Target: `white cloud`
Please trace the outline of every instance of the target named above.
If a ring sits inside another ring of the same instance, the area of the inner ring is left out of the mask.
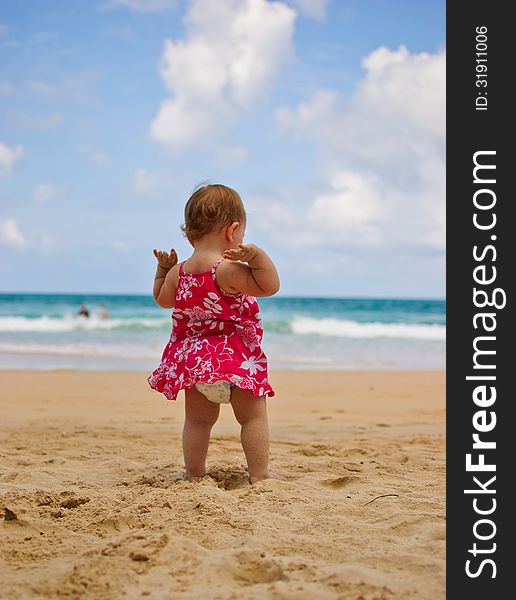
[[[28,33],[25,41],[25,45],[30,48],[34,48],[40,51],[43,51],[48,48],[49,44],[53,42],[59,38],[59,34],[57,31],[49,30],[41,30]]]
[[[9,120],[20,127],[30,129],[49,129],[57,127],[61,123],[63,119],[62,115],[58,113],[54,113],[47,115],[33,115],[18,109],[12,109],[7,112]]]
[[[34,80],[29,80],[26,84],[30,91],[42,97],[49,98],[57,96],[58,92],[58,87],[55,85],[47,82]]]
[[[319,236],[330,237],[341,243],[354,238],[358,244],[376,244],[379,240],[378,234],[375,228],[375,223],[383,216],[383,208],[379,191],[368,181],[357,172],[349,171],[339,171],[332,178],[330,191],[317,196],[310,207],[308,214],[308,223],[312,225]]]
[[[309,194],[300,190],[276,198],[251,196],[246,201],[251,222],[264,232],[280,247],[296,253],[302,251],[318,251],[336,248],[375,248],[382,242],[376,225],[384,216],[384,208],[381,203],[381,191],[378,187],[378,182],[371,183],[356,172],[342,170],[334,174],[329,186],[320,186],[319,191]]]
[[[133,28],[129,25],[114,25],[106,30],[106,34],[118,40],[121,40],[125,42],[134,42],[137,40],[137,36]]]
[[[23,151],[21,146],[16,146],[10,147],[0,141],[0,179],[9,176],[12,172],[15,163],[22,155]]]
[[[96,164],[100,165],[104,165],[110,163],[109,157],[102,151],[98,149],[88,145],[80,145],[79,149],[87,158]]]
[[[8,81],[1,81],[0,84],[0,96],[5,95],[9,95],[13,90],[14,89],[12,84]]]
[[[266,97],[269,87],[283,65],[293,54],[292,39],[296,12],[282,3],[263,0],[226,0],[214,3],[210,0],[193,0],[185,17],[186,35],[184,39],[166,40],[160,66],[160,74],[170,95],[162,104],[150,127],[150,133],[153,139],[175,150],[183,150],[198,147],[211,148],[219,146],[217,138],[223,138],[226,146],[228,130],[246,113]]]
[[[326,13],[327,7],[331,0],[289,0],[290,4],[291,4],[309,17],[314,18],[323,21],[326,17]]]
[[[5,245],[15,248],[23,248],[26,244],[26,240],[18,228],[16,220],[12,218],[0,220],[0,242]]]
[[[395,51],[380,47],[362,60],[366,76],[359,81],[351,99],[346,103],[334,90],[320,90],[293,110],[288,108],[279,109],[276,115],[278,124],[316,142],[320,151],[321,173],[331,181],[329,190],[315,199],[307,213],[306,224],[312,226],[315,215],[327,212],[331,226],[342,227],[348,221],[352,223],[357,247],[368,243],[405,252],[443,252],[445,242],[445,52],[412,54],[403,46]],[[321,233],[321,242],[327,243],[329,238]]]
[[[224,145],[219,148],[217,154],[217,163],[222,166],[233,165],[246,159],[249,153],[246,147],[234,145],[235,146],[228,145]]]
[[[143,168],[137,168],[132,179],[132,185],[133,189],[137,194],[146,195],[156,191],[160,184],[162,178],[159,173],[150,171]]]
[[[126,8],[139,13],[157,13],[166,11],[177,6],[179,0],[109,0],[98,7],[102,10],[109,10],[119,8]]]
[[[47,234],[41,234],[39,237],[39,242],[37,246],[37,251],[42,254],[47,255],[52,254],[55,247],[55,241],[52,237]]]
[[[128,249],[128,245],[124,242],[120,241],[113,241],[111,245],[115,250],[122,251],[122,252],[127,250]]]
[[[73,101],[83,103],[92,101],[95,97],[96,93],[96,84],[99,76],[97,72],[90,71],[88,72],[84,71],[65,75],[61,80],[56,82],[41,80],[28,80],[25,84],[29,91],[43,100],[53,102],[57,99],[64,100],[68,102]]]
[[[0,219],[0,244],[19,250],[30,250],[39,254],[48,255],[52,254],[55,247],[55,240],[50,236],[43,232],[39,232],[34,236],[28,236],[33,241],[28,241],[19,228],[15,218],[8,218],[6,219]]]
[[[56,197],[56,188],[52,184],[48,183],[43,183],[38,185],[34,191],[33,197],[36,204],[43,204]]]

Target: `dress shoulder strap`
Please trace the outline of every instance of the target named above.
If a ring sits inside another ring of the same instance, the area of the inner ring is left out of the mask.
[[[220,263],[224,261],[226,259],[224,258],[220,258],[216,260],[211,269],[212,277],[215,278],[215,274],[216,270]]]
[[[222,289],[216,279],[216,270],[219,265],[226,259],[224,258],[220,258],[213,264],[211,272],[214,284],[217,290],[223,293],[222,294],[230,297],[245,296],[242,292],[228,292]]]

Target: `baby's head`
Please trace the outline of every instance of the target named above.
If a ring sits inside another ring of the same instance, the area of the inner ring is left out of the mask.
[[[235,247],[242,242],[246,225],[246,213],[241,199],[238,193],[232,189],[221,184],[208,184],[196,189],[187,201],[185,208],[185,223],[180,227],[184,234],[194,247],[196,241],[209,234],[223,235],[229,247]]]

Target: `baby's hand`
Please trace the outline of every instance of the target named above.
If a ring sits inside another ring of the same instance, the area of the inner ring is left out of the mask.
[[[225,250],[223,255],[225,259],[236,261],[238,260],[244,262],[248,263],[256,257],[260,250],[256,245],[252,244],[243,244],[238,244],[239,248],[234,248]]]
[[[158,251],[154,248],[153,252],[158,261],[159,265],[167,269],[170,269],[176,265],[178,261],[178,258],[175,250],[171,248],[170,255],[165,251]]]

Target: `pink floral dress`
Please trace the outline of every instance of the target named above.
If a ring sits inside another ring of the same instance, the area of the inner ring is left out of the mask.
[[[250,390],[254,396],[268,395],[272,397],[276,394],[268,381],[267,358],[260,346],[263,334],[262,322],[256,298],[241,292],[234,294],[221,290],[216,280],[216,268],[225,259],[218,259],[209,271],[198,273],[185,273],[181,262],[179,268],[179,276],[175,304],[172,315],[172,329],[169,341],[164,350],[160,364],[147,379],[151,388],[162,393],[170,400],[175,400],[180,389],[191,389],[198,382],[213,383],[218,380],[224,380],[243,389]]]

